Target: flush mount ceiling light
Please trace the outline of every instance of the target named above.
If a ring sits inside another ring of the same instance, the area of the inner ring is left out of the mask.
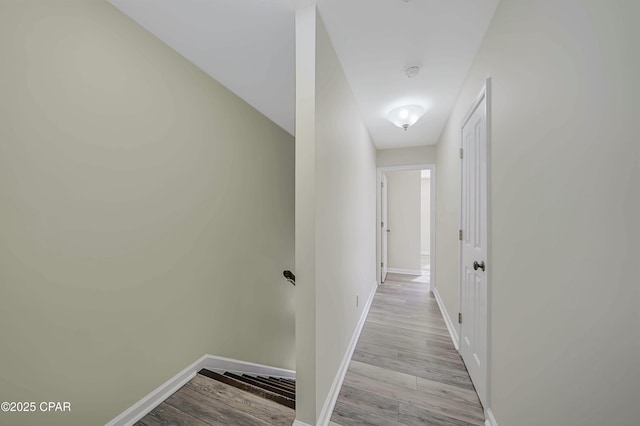
[[[388,114],[386,118],[399,128],[403,128],[405,131],[414,124],[421,118],[425,111],[423,107],[418,105],[408,105],[404,106],[398,107],[392,110]]]

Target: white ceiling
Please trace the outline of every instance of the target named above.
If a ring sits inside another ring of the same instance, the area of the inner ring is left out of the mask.
[[[374,142],[379,149],[435,144],[438,139],[497,5],[498,0],[318,0],[318,7]],[[108,0],[145,28],[290,133],[294,132],[295,101],[294,38],[294,11],[297,0]],[[420,104],[427,110],[424,116],[406,132],[387,121],[386,116],[389,110],[403,104]],[[411,80],[404,75],[404,68],[414,65],[423,67],[419,74]]]

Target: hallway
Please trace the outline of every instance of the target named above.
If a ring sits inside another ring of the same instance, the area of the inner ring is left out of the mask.
[[[406,425],[426,425],[450,426],[484,425],[483,411],[465,367],[450,338],[436,301],[430,290],[427,276],[416,276],[389,274],[385,283],[378,288],[353,356],[331,419],[334,424],[345,426],[366,424],[391,426]]]

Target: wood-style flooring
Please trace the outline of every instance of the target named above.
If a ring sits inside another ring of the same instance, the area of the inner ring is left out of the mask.
[[[463,362],[451,340],[437,303],[429,287],[428,276],[416,276],[388,274],[386,282],[378,288],[350,364],[331,419],[333,423],[341,426],[364,425],[398,426],[404,425],[463,426],[484,424],[483,410]]]
[[[223,425],[254,426],[290,426],[295,418],[295,410],[284,406],[275,402],[212,379],[197,373],[194,378],[172,395],[139,421],[135,426],[219,426]]]

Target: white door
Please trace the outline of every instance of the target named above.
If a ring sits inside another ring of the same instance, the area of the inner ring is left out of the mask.
[[[387,273],[388,253],[388,210],[387,195],[388,197],[387,178],[383,172],[381,180],[381,240],[381,284],[386,280]]]
[[[492,265],[487,265],[487,136],[486,88],[474,105],[462,127],[461,206],[461,250],[460,293],[461,323],[460,328],[461,334],[460,351],[481,401],[486,404],[487,384],[487,269]]]

